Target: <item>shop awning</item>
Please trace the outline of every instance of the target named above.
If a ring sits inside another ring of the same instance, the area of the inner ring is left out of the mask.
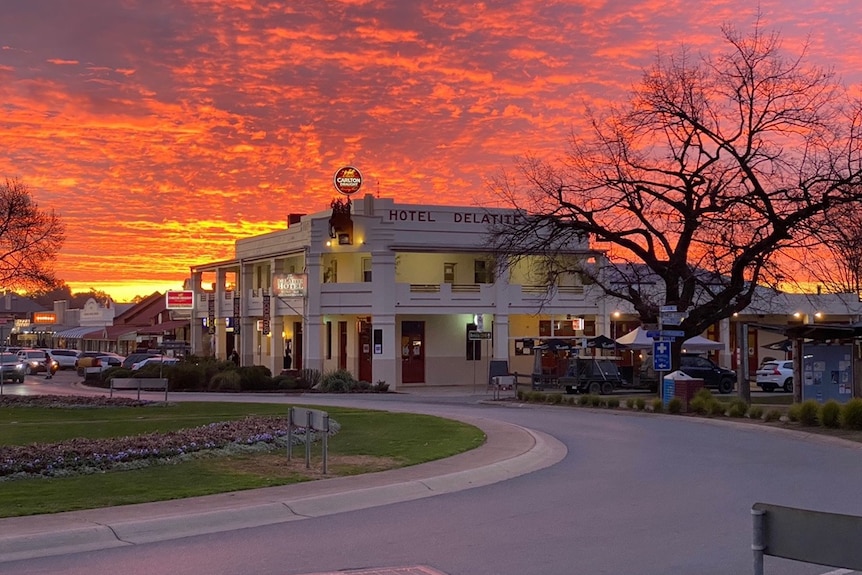
[[[162,334],[166,332],[171,332],[177,329],[186,328],[190,327],[190,320],[170,320],[162,323],[150,326],[140,327],[136,330],[138,334],[148,334],[146,335]]]
[[[88,334],[101,332],[104,328],[91,326],[86,326],[82,327],[77,327],[64,330],[56,333],[53,337],[57,338],[72,339],[83,339]]]

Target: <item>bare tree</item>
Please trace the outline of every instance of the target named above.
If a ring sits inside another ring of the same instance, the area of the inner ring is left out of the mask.
[[[20,181],[7,179],[0,187],[0,287],[10,290],[19,289],[44,289],[54,287],[57,282],[53,267],[57,254],[65,239],[63,224],[53,211],[41,210],[31,197],[29,191]]]
[[[783,279],[775,258],[781,251],[806,246],[805,224],[832,206],[860,203],[862,176],[862,108],[842,88],[832,72],[805,64],[805,51],[795,57],[784,56],[778,33],[766,34],[757,25],[749,35],[724,26],[725,52],[716,56],[694,57],[685,50],[671,57],[659,57],[634,90],[629,101],[601,116],[589,112],[592,129],[585,138],[573,135],[567,155],[554,163],[529,155],[518,162],[518,170],[491,183],[494,190],[529,215],[518,224],[494,229],[490,245],[509,264],[531,254],[545,254],[548,275],[578,273],[599,284],[606,294],[630,302],[644,322],[655,323],[660,305],[673,305],[689,314],[682,326],[689,337],[749,306],[758,285],[776,285]],[[562,257],[564,248],[586,235],[609,255],[604,265]]]
[[[807,273],[803,280],[818,282],[818,292],[821,288],[828,293],[843,293],[856,294],[862,297],[862,213],[856,205],[844,205],[833,208],[811,223],[811,237],[816,238],[821,255],[827,254],[832,257],[803,257],[796,261]]]

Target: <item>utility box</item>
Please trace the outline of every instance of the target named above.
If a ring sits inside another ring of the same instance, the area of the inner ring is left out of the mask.
[[[684,412],[688,410],[688,406],[690,401],[698,391],[704,387],[704,380],[699,378],[694,378],[681,371],[674,371],[664,376],[662,388],[662,399],[663,407],[667,409],[672,398],[677,397],[681,399]]]

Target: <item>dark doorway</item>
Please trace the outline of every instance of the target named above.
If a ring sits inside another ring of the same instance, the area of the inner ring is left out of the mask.
[[[339,321],[338,324],[339,349],[338,362],[339,369],[343,370],[347,370],[347,343],[348,339],[347,328],[347,321]]]
[[[293,339],[291,348],[293,359],[293,369],[299,370],[303,368],[303,351],[302,322],[294,322],[293,327]]]
[[[425,383],[424,370],[425,363],[424,342],[424,322],[420,321],[403,321],[401,325],[401,339],[402,379],[402,383]]]

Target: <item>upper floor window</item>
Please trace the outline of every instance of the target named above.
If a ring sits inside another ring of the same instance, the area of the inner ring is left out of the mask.
[[[494,276],[492,264],[486,260],[474,260],[474,283],[481,284],[489,284],[494,283]]]
[[[361,263],[362,267],[362,282],[372,282],[372,267],[371,258],[363,258]]]
[[[331,260],[328,265],[324,270],[324,283],[337,283],[337,260]]]
[[[443,279],[444,283],[451,284],[455,283],[455,263],[444,263],[443,275]]]

